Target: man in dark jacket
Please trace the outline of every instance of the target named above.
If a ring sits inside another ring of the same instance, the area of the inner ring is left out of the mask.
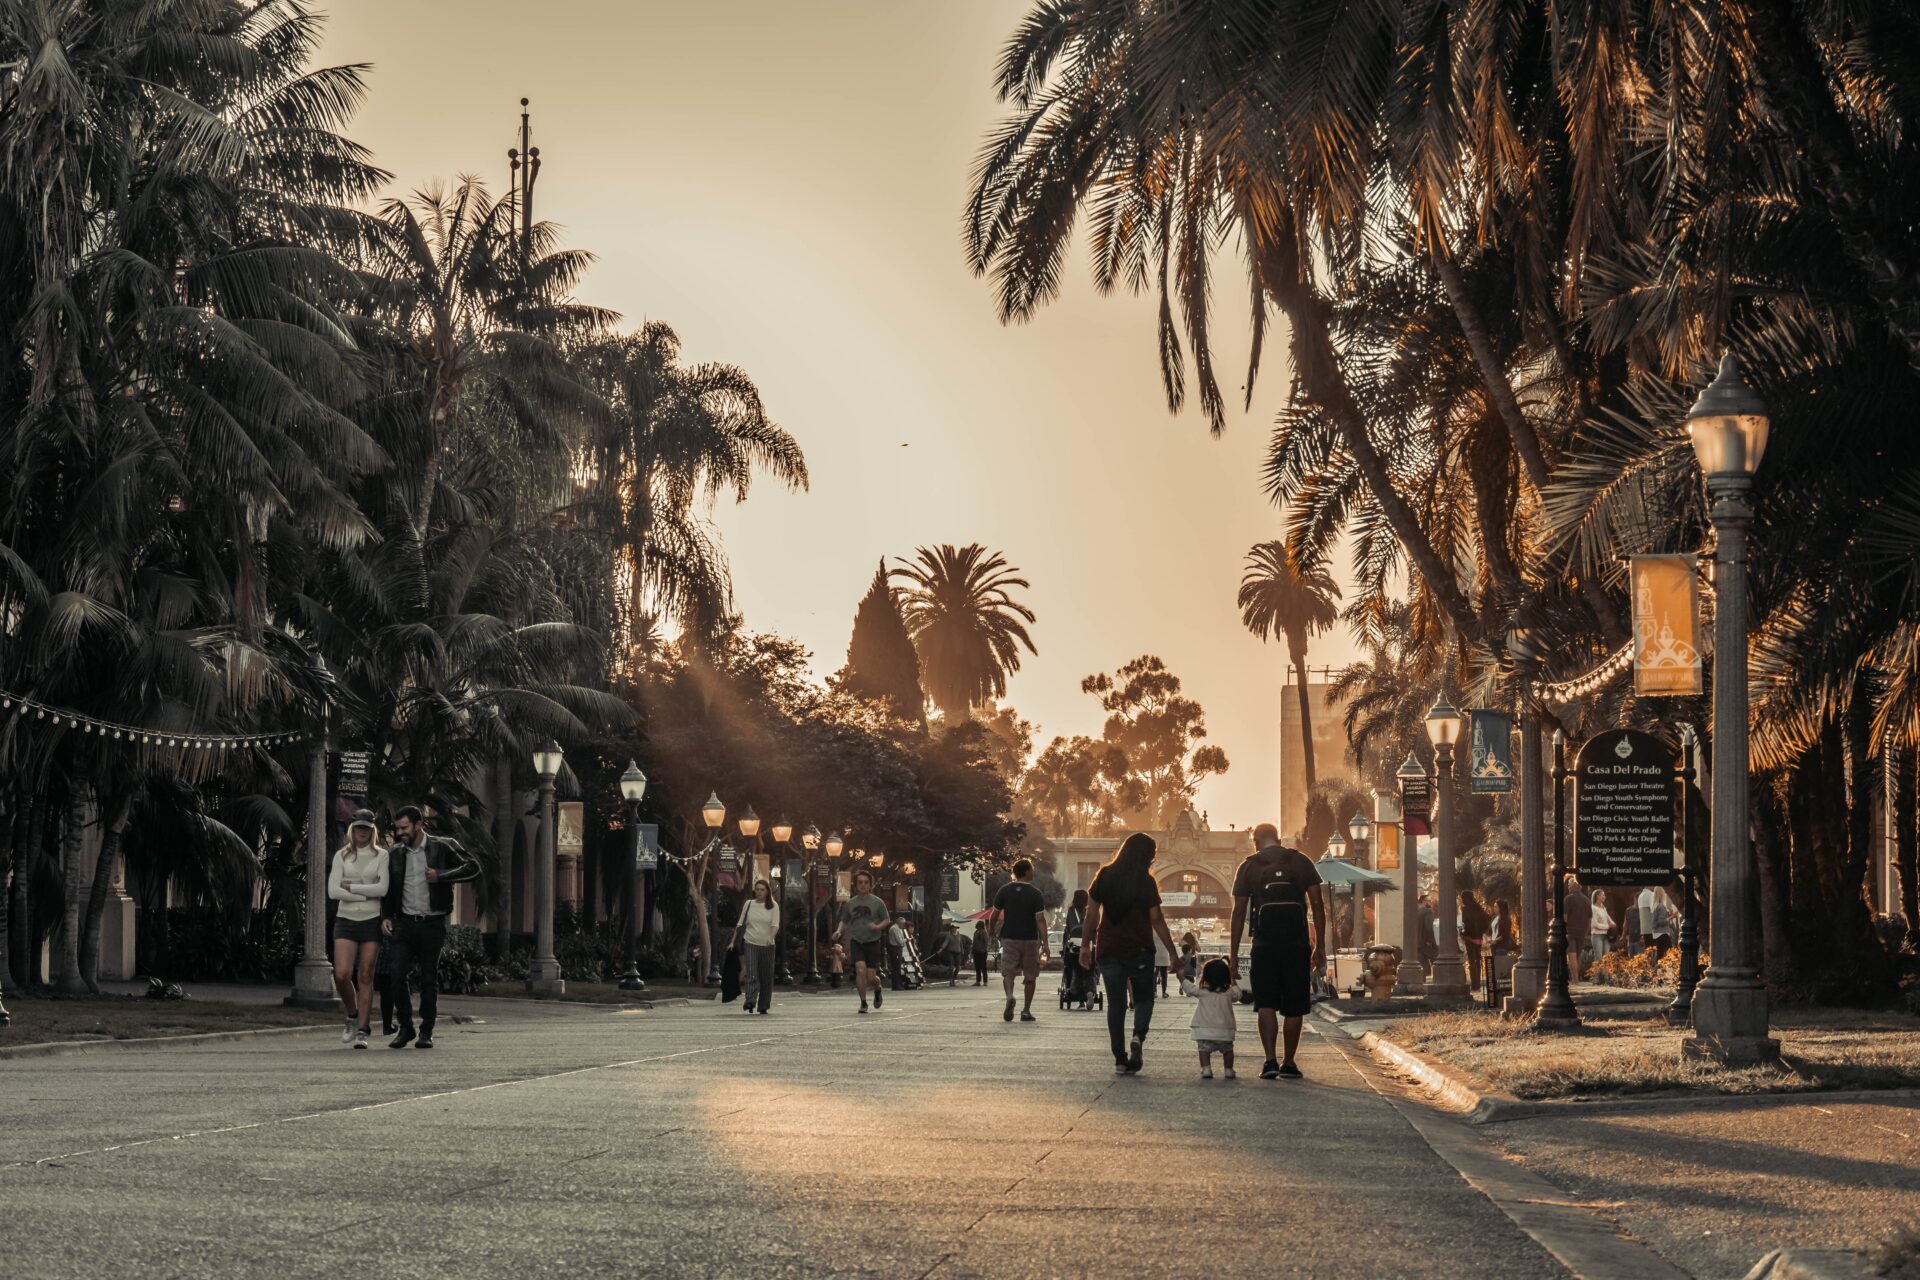
[[[410,805],[399,810],[393,823],[397,841],[390,853],[389,890],[382,903],[383,931],[393,939],[392,998],[400,1029],[388,1047],[398,1049],[416,1041],[419,1049],[432,1049],[437,1012],[437,966],[453,904],[453,885],[478,879],[479,864],[457,841],[427,834],[420,808]],[[417,963],[420,977],[420,1025],[416,1034],[407,975]]]

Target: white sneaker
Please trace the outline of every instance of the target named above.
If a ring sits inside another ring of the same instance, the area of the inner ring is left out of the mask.
[[[354,1049],[364,1050],[369,1048],[369,1039],[370,1033],[366,1030],[356,1030],[353,1045]]]
[[[1231,1067],[1226,1067],[1223,1072],[1224,1078],[1229,1080],[1237,1078],[1235,1069]]]
[[[1210,1080],[1214,1078],[1214,1073],[1211,1067],[1204,1067],[1200,1074],[1202,1079],[1206,1080]]]
[[[344,1021],[341,1042],[346,1045],[351,1045],[354,1041],[357,1028],[355,1020],[347,1017]]]

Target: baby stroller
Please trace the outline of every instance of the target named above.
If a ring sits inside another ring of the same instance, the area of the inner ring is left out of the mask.
[[[1104,993],[1095,974],[1080,965],[1080,948],[1077,943],[1069,942],[1063,946],[1060,1006],[1063,1010],[1075,1007],[1083,1010],[1104,1008]]]

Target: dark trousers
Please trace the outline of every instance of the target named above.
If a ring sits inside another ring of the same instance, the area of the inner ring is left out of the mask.
[[[1149,952],[1131,959],[1099,959],[1096,964],[1106,991],[1106,1012],[1111,1045],[1116,1062],[1126,1061],[1129,1055],[1126,1037],[1127,993],[1131,989],[1133,1008],[1132,1039],[1143,1040],[1148,1033],[1155,997],[1155,970],[1153,953]]]
[[[748,944],[743,947],[743,983],[750,999],[749,1007],[755,1007],[764,1014],[770,1007],[775,968],[775,951],[772,945],[762,946]]]
[[[975,985],[985,985],[988,981],[988,956],[986,952],[973,952],[973,963],[975,975]]]
[[[400,1027],[410,1029],[415,1025],[408,980],[409,971],[417,965],[419,970],[420,1024],[422,1030],[430,1033],[436,1023],[438,986],[437,975],[438,959],[447,937],[447,918],[443,916],[414,916],[402,914],[394,919],[392,974],[392,1000]]]
[[[1466,966],[1470,979],[1471,989],[1477,992],[1481,987],[1482,968],[1481,963],[1481,943],[1463,939]]]

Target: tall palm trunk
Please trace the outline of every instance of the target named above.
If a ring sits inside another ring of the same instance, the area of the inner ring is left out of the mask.
[[[1521,410],[1509,376],[1496,351],[1479,308],[1472,299],[1449,248],[1441,244],[1432,255],[1434,266],[1458,323],[1480,370],[1489,400],[1511,440],[1515,452],[1537,498],[1543,497],[1550,475],[1538,435]],[[1579,591],[1602,632],[1615,647],[1627,642],[1631,637],[1617,610],[1598,583],[1586,574],[1579,578]],[[1515,581],[1518,573],[1498,564],[1490,564],[1496,574]]]
[[[99,941],[105,907],[116,871],[135,792],[131,788],[113,801],[109,818],[104,828],[80,937],[79,962],[80,976],[87,990],[97,994],[99,990],[97,978]]]
[[[90,804],[91,789],[85,784],[75,784],[71,792],[62,833],[63,914],[59,940],[57,986],[63,994],[84,994],[88,990],[79,969],[80,939],[83,911],[88,885],[82,874],[84,835]]]
[[[1287,641],[1290,661],[1298,673],[1297,695],[1306,793],[1310,796],[1317,782],[1312,723],[1311,699],[1308,687],[1309,671],[1306,662],[1306,635],[1288,632]]]
[[[1516,453],[1537,496],[1544,493],[1548,480],[1548,470],[1538,437],[1521,410],[1505,368],[1498,355],[1479,310],[1470,295],[1450,247],[1438,243],[1430,257],[1463,334],[1481,372],[1490,402],[1511,438]]]
[[[0,821],[0,876],[0,994],[16,994],[18,989],[13,970],[11,940],[10,877],[17,874],[18,852],[19,814],[10,807],[5,819]],[[13,799],[17,803],[18,795],[17,791]]]
[[[1900,907],[1905,919],[1910,940],[1920,940],[1920,880],[1916,874],[1920,869],[1920,805],[1916,804],[1916,767],[1920,762],[1920,753],[1912,745],[1895,750],[1889,766],[1893,771],[1894,858],[1899,880]]]
[[[22,989],[30,990],[39,981],[38,966],[37,933],[34,921],[32,887],[44,858],[45,828],[48,801],[43,796],[30,796],[25,825],[25,840],[16,852],[16,867],[9,905],[10,926],[9,935],[11,966],[15,977]]]
[[[512,761],[503,749],[498,755],[495,764],[493,804],[494,832],[500,868],[494,899],[495,930],[494,943],[496,958],[506,958],[511,952],[515,899],[514,857],[518,824],[513,786]]]
[[[1381,512],[1441,610],[1461,638],[1479,639],[1483,628],[1453,573],[1438,553],[1419,522],[1417,514],[1395,488],[1386,461],[1371,440],[1364,417],[1348,383],[1331,332],[1331,308],[1303,274],[1296,249],[1282,246],[1269,253],[1269,269],[1265,274],[1269,294],[1289,320],[1294,371],[1307,398],[1328,414]]]

